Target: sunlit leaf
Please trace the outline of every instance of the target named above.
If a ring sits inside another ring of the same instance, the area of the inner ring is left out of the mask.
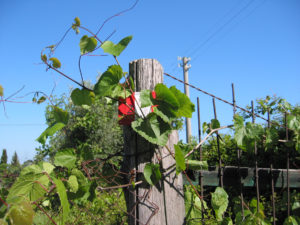
[[[13,205],[9,212],[9,216],[10,220],[13,225],[31,225],[33,221],[34,214],[35,214],[30,203],[31,202],[24,201],[17,204]]]
[[[69,211],[70,213],[70,206],[68,201],[66,189],[62,181],[54,178],[53,180],[56,185],[56,189],[59,197],[60,199],[61,204],[63,213],[62,220],[62,224],[65,224],[66,220],[67,222]]]
[[[180,172],[185,170],[186,168],[185,160],[184,155],[179,145],[174,145],[175,151],[176,168],[176,174],[178,175]]]
[[[186,160],[186,166],[188,169],[197,171],[198,170],[206,170],[208,169],[208,165],[207,161],[190,160]]]
[[[82,105],[92,105],[94,103],[95,99],[95,94],[89,90],[76,88],[76,89],[72,91],[71,96],[71,98],[74,104],[77,105],[81,106]]]
[[[211,122],[211,128],[214,129],[220,128],[220,122],[216,119],[212,119]]]
[[[75,167],[76,159],[76,155],[74,149],[69,148],[67,149],[61,150],[57,152],[54,158],[54,163],[56,166],[60,166],[65,167],[69,169],[71,169]]]
[[[102,74],[99,80],[95,86],[94,89],[95,94],[99,96],[107,96],[111,95],[116,88],[118,88],[119,82],[121,80],[123,73],[123,72],[122,68],[118,65],[112,65]]]
[[[43,62],[47,62],[47,57],[44,53],[41,57],[41,59]]]
[[[96,48],[97,44],[97,40],[93,37],[89,37],[86,35],[84,35],[81,39],[79,44],[80,48],[81,55],[84,54],[91,52]]]
[[[39,104],[43,103],[46,99],[46,98],[47,97],[43,96],[39,98],[37,102],[37,104]]]
[[[160,170],[160,166],[159,164],[155,164],[149,163],[145,165],[144,171],[144,175],[145,179],[150,185],[154,185],[160,180],[162,176]]]
[[[132,39],[132,36],[128,36],[121,40],[118,44],[114,44],[113,42],[109,41],[105,41],[101,46],[104,52],[108,53],[114,56],[119,56],[122,52],[125,49]]]
[[[57,123],[62,123],[67,124],[69,119],[69,113],[67,111],[55,106],[53,108],[53,114],[54,118]]]
[[[47,128],[36,140],[37,141],[41,143],[41,144],[45,144],[46,141],[48,137],[53,135],[58,131],[62,129],[62,128],[66,126],[65,125],[64,123],[55,123],[55,124]]]
[[[222,221],[222,216],[226,210],[228,205],[228,195],[223,188],[219,187],[217,187],[214,193],[211,194],[212,198],[211,199],[211,204],[215,212],[216,218],[218,221]]]
[[[0,96],[3,97],[4,93],[4,91],[2,85],[0,85]]]
[[[162,120],[162,119],[155,114],[151,113],[147,115],[146,119],[139,118],[139,119],[131,123],[133,129],[141,136],[143,137],[150,142],[158,145],[163,146],[167,143],[169,134],[171,133],[171,129],[172,129],[170,125]]]
[[[78,190],[78,184],[77,177],[75,175],[71,175],[68,180],[67,182],[71,192],[76,193]]]
[[[80,26],[81,25],[80,20],[78,17],[74,17],[76,18],[73,20],[75,20],[75,24],[76,26]]]
[[[61,67],[61,63],[57,58],[53,57],[48,60],[52,61],[52,67],[56,68],[60,68]]]

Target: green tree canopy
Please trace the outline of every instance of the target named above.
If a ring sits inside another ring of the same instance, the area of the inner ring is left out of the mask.
[[[1,164],[7,164],[8,156],[7,158],[7,153],[6,149],[3,149],[1,158],[0,163]]]

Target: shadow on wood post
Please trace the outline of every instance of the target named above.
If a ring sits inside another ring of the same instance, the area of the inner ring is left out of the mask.
[[[183,182],[182,175],[176,176],[175,167],[174,170],[165,176],[157,185],[152,187],[144,182],[143,184],[124,189],[128,215],[128,221],[129,225],[180,225],[184,224],[185,211],[183,189]],[[159,163],[159,159],[163,159],[160,161],[162,168],[167,168],[175,162],[173,158],[169,153],[167,149],[151,144],[132,130],[131,126],[124,126],[124,155],[123,168],[124,172],[137,171],[136,181],[142,180],[144,168],[147,163]],[[129,75],[133,78],[136,92],[146,89],[154,90],[155,84],[163,82],[163,69],[160,63],[154,59],[141,59],[130,62],[129,67]],[[169,135],[168,146],[174,154],[174,149],[173,145],[178,142],[178,134],[176,130]],[[125,178],[125,183],[130,183],[130,180]]]

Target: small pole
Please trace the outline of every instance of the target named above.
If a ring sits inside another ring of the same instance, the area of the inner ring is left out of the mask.
[[[273,157],[274,151],[272,147],[271,151],[270,162],[270,167],[271,183],[272,199],[272,209],[273,221],[273,225],[276,225],[276,219],[275,198],[274,184],[273,169]],[[269,108],[267,113],[268,117],[268,128],[270,128],[270,110]]]
[[[237,151],[238,165],[239,184],[240,190],[241,206],[242,217],[244,220],[244,206],[243,201],[244,203],[243,196],[243,186],[242,181],[240,168],[241,160],[241,149],[237,147]],[[233,107],[233,116],[235,116],[236,112],[236,103],[235,96],[234,85],[232,82],[232,91]]]
[[[289,174],[289,147],[287,147],[287,151],[286,155],[287,159],[287,198],[288,196],[287,203],[287,213],[289,218],[290,216],[290,191]],[[285,111],[285,124],[286,138],[286,142],[288,142],[289,138],[288,132],[287,121],[287,114]]]
[[[187,83],[184,86],[184,91],[188,98],[189,96],[190,98],[189,90],[189,86],[187,85],[189,82],[188,75],[188,71],[191,67],[191,65],[187,63],[191,60],[191,58],[183,57],[178,57],[178,60],[182,60],[182,64],[179,64],[183,69],[184,82]],[[191,132],[191,118],[187,118],[185,119],[186,123],[186,142],[188,143],[190,142]]]
[[[200,104],[199,97],[197,97],[197,104],[198,120],[198,135],[199,141],[200,143],[202,139],[201,134],[201,128],[200,111]],[[202,183],[203,176],[202,171],[200,171],[199,176],[199,181],[201,192],[201,197],[203,197],[203,181]],[[205,224],[204,217],[204,209],[203,198],[201,198],[201,218],[202,224]],[[200,161],[202,161],[202,145],[200,145],[199,149],[200,157]]]
[[[258,184],[259,179],[258,172],[258,167],[257,154],[258,156],[257,149],[257,144],[255,140],[254,145],[255,161],[255,174],[256,186],[257,202],[257,212],[259,212],[260,193],[259,192],[259,182]],[[253,101],[251,101],[251,102],[252,114],[252,123],[255,123],[254,105]]]
[[[218,131],[216,132],[217,138],[217,148],[218,152],[219,168],[219,184],[223,189],[223,174],[222,163],[220,149],[220,144],[219,135]],[[214,118],[217,119],[216,107],[215,102],[215,98],[213,98],[213,104],[214,114]]]

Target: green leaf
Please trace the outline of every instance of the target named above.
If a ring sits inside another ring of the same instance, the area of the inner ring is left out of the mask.
[[[97,40],[93,37],[89,37],[86,35],[84,35],[81,39],[79,44],[80,48],[81,55],[94,51],[95,47],[96,49],[97,44]]]
[[[245,137],[247,133],[246,134],[246,129],[244,125],[244,121],[243,117],[237,114],[235,114],[234,119],[234,127],[235,129],[234,138],[236,141],[238,146],[242,146],[243,144],[244,137]]]
[[[119,43],[115,45],[113,42],[109,41],[105,41],[101,46],[104,52],[108,53],[114,56],[119,56],[124,49],[125,49],[132,39],[132,36],[128,36],[128,37],[123,38]]]
[[[2,98],[4,94],[2,85],[0,85],[0,95]]]
[[[186,160],[186,167],[191,170],[208,170],[208,165],[207,161],[190,160],[189,160]]]
[[[53,180],[56,185],[57,192],[59,196],[62,208],[63,213],[62,218],[62,224],[65,224],[66,220],[67,222],[69,211],[70,213],[70,206],[68,201],[66,189],[62,181],[58,179],[54,178]]]
[[[43,62],[47,62],[47,57],[44,53],[41,57],[41,59]]]
[[[296,131],[299,130],[300,130],[300,121],[297,117],[297,116],[292,115],[288,115],[287,118],[287,120],[288,128]]]
[[[53,135],[58,131],[62,129],[65,125],[64,123],[55,123],[55,124],[47,128],[36,140],[37,141],[41,143],[41,144],[45,144],[46,141],[48,137]]]
[[[57,166],[65,167],[69,169],[71,169],[75,167],[76,159],[76,155],[74,149],[69,148],[57,152],[54,158],[54,164]]]
[[[53,109],[53,115],[56,122],[59,123],[67,124],[69,119],[69,113],[66,111],[58,107],[54,106]]]
[[[284,225],[299,225],[299,224],[296,219],[292,216],[290,216],[286,218],[283,224]]]
[[[113,91],[118,88],[119,82],[121,80],[123,73],[123,72],[122,68],[118,65],[113,65],[109,67],[108,67],[107,71],[104,72],[101,76],[99,80],[95,86],[94,89],[95,94],[99,96],[108,96],[112,95]]]
[[[75,175],[71,175],[68,180],[68,182],[67,182],[71,192],[76,193],[78,190],[78,184],[77,177]]]
[[[186,186],[186,191],[185,189],[184,195],[185,207],[187,224],[199,224],[199,219],[201,219],[202,215],[201,208],[202,210],[202,204],[203,202],[203,208],[206,209],[208,208],[206,203],[203,199],[201,204],[201,201],[197,195],[196,195],[194,190],[190,187]]]
[[[71,96],[71,98],[74,104],[77,105],[81,106],[82,105],[92,105],[94,103],[95,99],[95,94],[89,90],[76,88],[76,89],[72,91]]]
[[[10,220],[13,225],[31,225],[33,222],[34,214],[35,214],[30,203],[26,201],[23,201],[23,202],[13,205],[9,212],[9,216]]]
[[[43,103],[46,99],[46,98],[47,97],[43,96],[39,98],[37,102],[37,104],[39,104]]]
[[[144,171],[144,175],[145,179],[149,184],[153,186],[154,185],[160,180],[162,176],[160,170],[160,166],[159,164],[155,164],[149,163],[145,165]]]
[[[171,85],[170,90],[175,96],[176,97],[179,104],[179,107],[176,114],[177,114],[177,117],[186,117],[191,118],[192,116],[192,114],[195,110],[195,106],[186,95],[179,90],[174,86],[172,86]]]
[[[149,113],[145,119],[140,118],[132,123],[132,127],[139,135],[143,137],[150,142],[161,146],[165,146],[168,140],[168,137],[172,130],[172,128],[169,124],[165,122],[159,117],[155,114],[153,113]]]
[[[82,25],[81,24],[80,19],[77,17],[75,17],[74,22],[75,20],[75,25],[78,26]]]
[[[217,187],[214,193],[211,194],[212,198],[211,199],[211,204],[215,212],[216,219],[219,221],[222,221],[222,216],[226,210],[228,205],[228,195],[223,188],[219,187]]]
[[[209,130],[209,126],[205,121],[202,125],[202,132],[203,134],[207,132]]]
[[[153,105],[153,103],[152,103],[150,95],[151,95],[151,91],[146,89],[145,89],[143,90],[142,90],[140,94],[141,106],[142,108],[147,107]]]
[[[212,119],[211,122],[211,128],[214,129],[220,128],[220,122],[216,119]]]
[[[7,202],[10,203],[16,203],[21,201],[25,199],[29,199],[31,201],[35,201],[42,197],[46,192],[43,187],[47,188],[49,185],[49,180],[48,176],[43,174],[44,173],[38,173],[30,172],[32,173],[28,173],[20,175],[20,176],[9,190],[9,193],[7,197]]]
[[[268,150],[273,149],[274,147],[278,142],[279,137],[278,132],[276,128],[277,127],[271,126],[270,128],[266,128],[266,142],[265,140],[266,144],[265,149]]]
[[[52,61],[52,67],[56,68],[60,68],[61,67],[61,63],[60,62],[57,58],[53,57],[48,60]]]
[[[174,145],[175,151],[176,168],[176,174],[178,175],[180,172],[185,170],[186,169],[185,160],[183,153],[179,145]]]
[[[179,107],[180,106],[178,101],[174,93],[172,92],[176,92],[174,90],[172,91],[165,85],[161,83],[160,83],[155,86],[156,97],[155,101],[156,101],[169,104],[172,108],[177,110]]]
[[[7,222],[2,219],[0,219],[0,225],[8,225]]]

